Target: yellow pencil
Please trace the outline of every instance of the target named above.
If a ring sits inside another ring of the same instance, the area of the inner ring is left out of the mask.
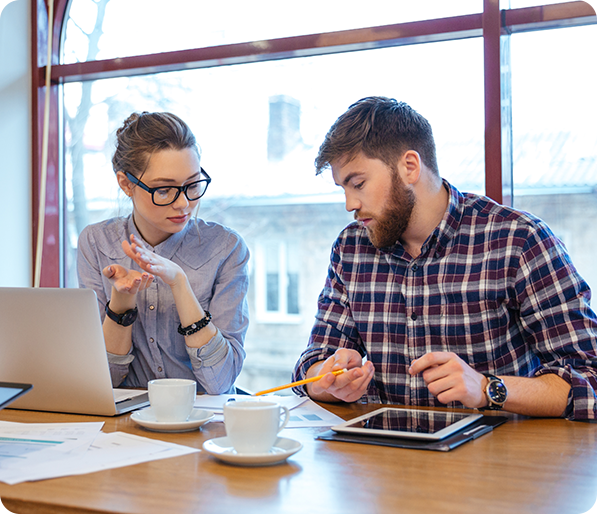
[[[281,390],[292,387],[298,386],[317,381],[325,376],[325,375],[320,375],[306,379],[301,380],[281,386],[254,393],[254,396],[262,395]],[[337,370],[331,373],[337,376],[347,371],[347,369]]]

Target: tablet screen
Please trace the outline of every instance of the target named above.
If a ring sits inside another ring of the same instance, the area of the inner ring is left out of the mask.
[[[422,410],[402,408],[383,408],[368,414],[354,419],[332,428],[337,431],[356,432],[403,437],[438,439],[445,437],[457,431],[482,417],[482,415],[449,411]]]
[[[20,384],[16,383],[0,382],[0,409],[6,406],[18,397],[26,392],[33,387],[29,384]]]

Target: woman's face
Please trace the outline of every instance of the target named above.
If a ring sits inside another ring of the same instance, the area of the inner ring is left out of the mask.
[[[136,226],[142,236],[150,245],[154,246],[166,240],[170,235],[182,231],[191,218],[193,211],[199,206],[200,200],[189,201],[184,193],[180,194],[174,203],[166,206],[157,206],[153,203],[151,194],[129,181],[121,171],[117,175],[120,186],[127,195],[131,197],[134,207],[133,215]],[[165,149],[154,153],[151,157],[145,173],[139,179],[149,187],[182,186],[201,179],[200,159],[197,152],[193,147],[181,150]]]

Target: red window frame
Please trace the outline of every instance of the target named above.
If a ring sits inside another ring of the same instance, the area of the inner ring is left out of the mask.
[[[486,195],[501,203],[511,203],[511,151],[508,130],[509,117],[502,105],[502,92],[507,91],[508,85],[501,76],[501,66],[508,63],[509,55],[504,51],[503,38],[514,32],[593,24],[597,23],[594,9],[585,2],[571,2],[518,9],[500,10],[498,0],[483,0],[483,13],[389,25],[373,29],[367,28],[334,32],[322,35],[308,35],[269,40],[266,44],[243,43],[154,54],[60,65],[62,30],[67,17],[69,0],[55,0],[52,33],[48,35],[48,3],[44,0],[31,0],[32,48],[32,92],[32,255],[36,254],[41,175],[42,133],[45,102],[45,80],[48,39],[52,39],[52,55],[49,138],[43,252],[40,286],[63,287],[64,223],[65,219],[61,167],[61,126],[59,110],[59,85],[68,82],[154,73],[227,64],[320,54],[325,52],[358,50],[362,44],[374,42],[379,46],[393,46],[476,37],[484,37],[485,154]]]

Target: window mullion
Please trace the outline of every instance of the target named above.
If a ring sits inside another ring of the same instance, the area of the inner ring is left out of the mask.
[[[485,187],[486,195],[499,203],[503,202],[502,185],[502,139],[501,108],[501,68],[500,47],[501,19],[499,5],[499,0],[484,0],[483,26],[484,50],[484,85],[485,107]]]

